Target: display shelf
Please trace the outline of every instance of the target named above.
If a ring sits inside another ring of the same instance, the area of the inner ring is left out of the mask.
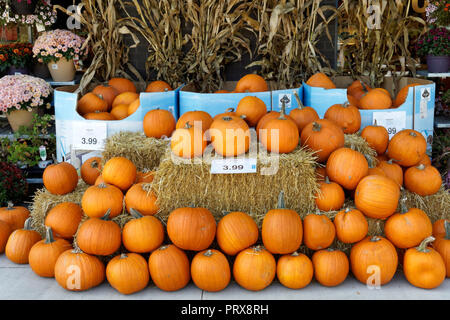
[[[450,128],[450,118],[448,117],[440,116],[436,116],[434,122],[435,128],[443,129],[447,129]]]
[[[77,73],[74,80],[72,81],[61,82],[59,81],[53,81],[53,78],[43,79],[47,82],[52,86],[54,87],[59,86],[68,86],[72,85],[79,84],[83,74],[79,73]]]
[[[418,75],[429,78],[450,78],[450,72],[444,73],[430,73],[426,70],[418,70],[417,73]]]

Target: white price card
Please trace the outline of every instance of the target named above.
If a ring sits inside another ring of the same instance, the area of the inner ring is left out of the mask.
[[[80,150],[101,150],[104,148],[104,144],[107,137],[107,123],[98,121],[100,122],[89,121],[89,123],[77,122],[73,127],[73,137],[72,141],[73,149]]]
[[[235,158],[226,158],[224,159],[216,159],[212,160],[210,174],[232,174],[253,173],[257,172],[257,158],[241,158],[243,159]]]
[[[395,111],[391,112],[373,112],[373,119],[372,124],[376,120],[378,126],[382,126],[386,128],[391,139],[397,132],[406,129],[406,111]]]

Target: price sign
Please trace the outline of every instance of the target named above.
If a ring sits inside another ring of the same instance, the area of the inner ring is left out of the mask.
[[[230,158],[228,159],[216,159],[212,160],[210,174],[232,174],[253,173],[257,172],[257,158],[246,158],[240,159]]]
[[[278,95],[278,104],[279,110],[281,110],[283,102],[285,103],[285,107],[286,109],[290,109],[291,107],[292,99],[292,95],[290,94],[283,93]]]
[[[398,132],[406,128],[406,111],[396,111],[392,112],[373,112],[373,119],[372,124],[376,119],[377,125],[385,127],[387,129],[390,139]]]
[[[77,122],[73,127],[73,148],[79,150],[102,150],[104,147],[104,142],[107,137],[107,124],[103,122],[93,122],[89,121],[89,123]]]

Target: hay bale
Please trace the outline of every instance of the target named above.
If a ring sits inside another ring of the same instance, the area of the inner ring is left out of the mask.
[[[142,171],[147,169],[152,171],[156,169],[159,165],[161,157],[163,156],[169,145],[169,141],[167,140],[146,137],[143,132],[120,132],[108,138],[105,143],[105,148],[102,154],[103,160],[105,162],[113,157],[125,157],[134,163],[138,170]]]
[[[354,149],[355,150],[361,153],[365,156],[369,163],[371,163],[375,165],[377,164],[377,160],[376,158],[377,154],[375,150],[370,147],[366,140],[356,133],[357,134],[345,134],[345,147]]]
[[[403,189],[401,193],[401,199],[406,197],[406,204],[408,208],[418,208],[424,211],[429,217],[433,224],[436,220],[443,219],[450,219],[450,192],[442,185],[440,189],[436,194],[428,196],[421,196],[409,191],[410,190]]]

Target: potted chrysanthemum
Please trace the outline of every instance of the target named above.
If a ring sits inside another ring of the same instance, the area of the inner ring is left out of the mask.
[[[416,46],[416,51],[419,56],[426,57],[427,61],[428,71],[431,73],[444,73],[448,72],[450,65],[450,31],[443,27],[434,27],[429,30],[426,34],[417,41]]]
[[[83,46],[85,39],[68,30],[57,29],[51,31],[45,32],[39,36],[34,45],[33,50],[34,55],[38,60],[39,62],[47,64],[50,72],[54,81],[71,81],[74,79],[76,71],[74,61],[78,61],[87,54],[87,48],[83,48]]]
[[[12,129],[15,132],[22,126],[30,127],[32,125],[33,115],[37,113],[40,108],[50,108],[51,96],[53,91],[52,87],[43,79],[27,75],[9,75],[1,78],[0,81],[0,111],[6,113],[7,118]]]

